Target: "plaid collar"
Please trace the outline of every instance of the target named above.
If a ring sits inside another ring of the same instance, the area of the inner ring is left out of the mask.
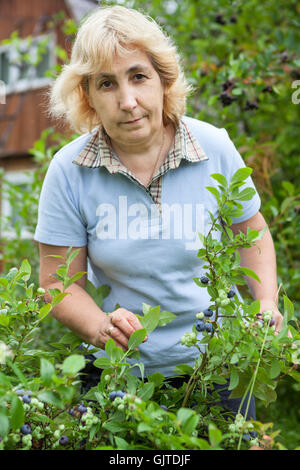
[[[132,180],[141,184],[137,178],[122,164],[113,151],[109,143],[109,139],[101,125],[94,131],[91,138],[87,144],[73,161],[72,163],[89,168],[95,168],[104,167],[112,174],[119,172],[124,174]],[[182,119],[177,127],[173,146],[170,150],[166,159],[154,175],[150,184],[169,170],[174,169],[178,167],[182,159],[192,163],[207,160],[208,158],[198,142],[192,134]]]

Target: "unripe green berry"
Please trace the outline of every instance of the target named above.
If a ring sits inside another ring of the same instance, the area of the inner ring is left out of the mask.
[[[227,296],[226,292],[222,289],[221,288],[218,292],[220,298],[222,299],[225,298],[223,299],[227,298]]]
[[[204,313],[203,312],[199,312],[196,314],[196,318],[199,319],[203,319],[204,317]]]

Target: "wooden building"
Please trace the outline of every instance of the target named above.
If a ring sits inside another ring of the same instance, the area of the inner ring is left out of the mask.
[[[17,184],[26,184],[25,172],[34,168],[34,161],[28,151],[36,140],[40,138],[41,132],[51,126],[62,131],[62,127],[50,120],[46,113],[47,95],[52,78],[44,73],[60,61],[57,52],[57,45],[70,52],[71,36],[67,31],[63,32],[61,27],[65,18],[77,22],[84,16],[99,5],[98,0],[0,0],[0,167],[5,173],[5,178]],[[0,197],[1,203],[0,207],[2,216],[8,215],[10,209],[1,190]],[[14,38],[6,45],[5,39]],[[43,57],[38,63],[37,57]]]

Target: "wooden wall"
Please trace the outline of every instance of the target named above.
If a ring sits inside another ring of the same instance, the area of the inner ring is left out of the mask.
[[[42,130],[50,126],[53,126],[61,130],[63,129],[62,125],[52,122],[47,115],[47,87],[20,93],[9,94],[6,98],[6,104],[0,104],[0,166],[9,168],[9,162],[13,160],[19,160],[21,156],[27,156],[29,166],[31,159],[28,154],[28,150],[39,137]],[[10,37],[13,31],[18,30],[20,38],[25,38],[30,35],[35,35],[50,32],[47,24],[53,14],[63,10],[69,18],[70,14],[63,0],[0,0],[0,40]],[[63,35],[58,27],[55,31],[57,43],[68,50],[70,49],[70,43],[67,37]]]

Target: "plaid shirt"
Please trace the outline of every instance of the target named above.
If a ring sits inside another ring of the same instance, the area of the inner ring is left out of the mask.
[[[186,124],[181,120],[176,130],[173,146],[170,150],[165,160],[153,176],[151,181],[146,189],[149,193],[161,212],[161,205],[162,177],[167,171],[178,168],[182,159],[192,163],[207,160],[209,159],[199,144],[189,130]],[[93,168],[105,167],[111,174],[118,173],[123,174],[136,184],[144,188],[146,187],[141,182],[126,166],[121,163],[114,153],[109,143],[109,138],[101,126],[96,130],[87,144],[73,161],[72,163],[89,168]]]

